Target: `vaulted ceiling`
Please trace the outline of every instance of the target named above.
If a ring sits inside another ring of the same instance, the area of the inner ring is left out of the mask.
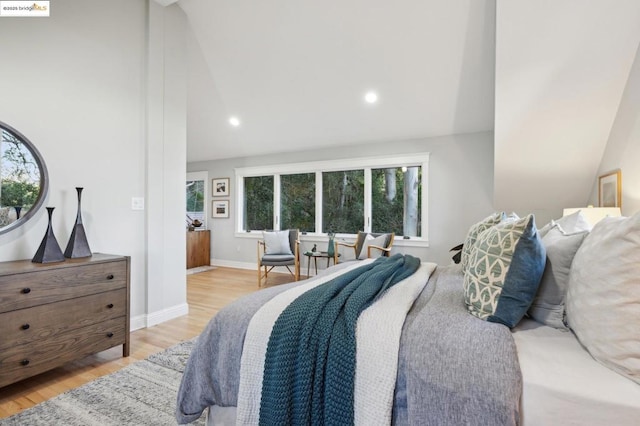
[[[431,0],[354,0],[338,2],[277,0],[269,2],[181,0],[177,3],[186,13],[193,35],[190,46],[201,51],[201,60],[191,64],[191,77],[199,82],[190,88],[188,157],[189,161],[304,149],[310,147],[395,140],[492,130],[494,118],[495,3],[491,0],[455,1]],[[379,94],[379,103],[367,105],[362,97],[371,89]],[[229,116],[237,116],[242,123],[237,129],[228,125]],[[198,51],[190,56],[197,59]]]
[[[636,0],[442,0],[350,0],[341,2],[276,0],[264,2],[208,0],[180,0],[176,2],[188,18],[189,79],[187,161],[200,161],[380,141],[389,141],[485,131],[495,131],[495,208],[528,208],[538,205],[583,205],[588,198],[640,41],[640,2]],[[368,91],[376,91],[380,100],[368,105],[363,98]],[[237,128],[228,123],[233,115],[241,121]],[[167,6],[175,0],[155,0]]]

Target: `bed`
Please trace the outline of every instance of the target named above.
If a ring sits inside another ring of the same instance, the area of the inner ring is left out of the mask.
[[[640,385],[637,384],[597,362],[581,345],[573,333],[560,331],[529,319],[525,319],[512,331],[518,352],[519,362],[523,377],[523,392],[520,416],[524,425],[622,425],[627,426],[638,425],[640,417]]]
[[[355,424],[442,425],[478,424],[515,425],[637,425],[640,417],[640,384],[593,357],[572,331],[562,331],[526,318],[513,327],[503,325],[504,320],[484,321],[469,313],[467,273],[471,256],[465,265],[436,265],[424,263],[420,266],[422,285],[417,285],[413,275],[415,298],[408,304],[396,345],[380,331],[370,333],[382,357],[389,357],[396,365],[390,369],[393,379],[391,395],[383,390],[389,367],[377,368],[386,371],[378,381],[380,389],[376,389],[376,379],[358,394],[358,387],[367,376],[377,374],[376,368],[363,373],[356,369],[354,399]],[[261,420],[246,412],[262,413],[260,393],[245,392],[247,376],[262,376],[260,371],[247,370],[244,365],[256,329],[271,329],[260,314],[264,306],[275,304],[288,293],[302,293],[302,286],[321,287],[373,260],[336,265],[311,280],[260,290],[229,305],[213,318],[200,336],[187,364],[178,395],[176,416],[179,424],[196,420],[206,410],[209,425],[256,424]],[[377,301],[364,311],[362,315],[378,306]],[[541,239],[534,228],[533,237]],[[633,224],[638,227],[640,216]]]

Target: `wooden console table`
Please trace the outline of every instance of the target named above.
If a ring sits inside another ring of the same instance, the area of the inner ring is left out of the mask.
[[[199,266],[206,266],[210,265],[210,230],[203,230],[201,231],[187,231],[187,257],[186,261],[188,270]]]
[[[63,262],[48,264],[36,264],[28,260],[0,262],[0,353],[0,387],[7,385],[118,345],[123,345],[123,356],[130,356],[130,257],[95,253],[91,258],[69,259]]]

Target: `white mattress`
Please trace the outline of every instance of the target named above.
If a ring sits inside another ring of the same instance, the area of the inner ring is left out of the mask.
[[[591,426],[640,426],[640,385],[598,363],[580,344],[572,332],[565,332],[525,319],[515,328],[513,334],[516,344],[523,377],[522,420],[524,426],[570,425]]]

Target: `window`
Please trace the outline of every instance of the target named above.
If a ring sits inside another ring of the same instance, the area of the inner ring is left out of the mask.
[[[342,160],[302,163],[236,169],[236,182],[240,196],[237,200],[238,232],[248,232],[266,229],[280,229],[299,228],[303,233],[320,235],[331,232],[341,234],[355,234],[359,231],[380,233],[391,232],[406,239],[427,240],[426,217],[426,180],[429,154],[425,152],[406,156]]]
[[[378,169],[372,169],[372,233],[393,232],[397,235],[416,237],[422,236],[420,222],[421,214],[421,166],[401,167]]]
[[[303,174],[293,174],[280,176],[280,205],[281,229],[285,229],[296,228],[303,232],[315,232],[315,173],[307,173]]]
[[[323,233],[343,233],[354,234],[364,229],[364,170],[348,170],[346,171],[326,172],[322,173],[322,203]]]
[[[273,197],[274,191],[274,176],[259,176],[255,177],[244,177],[244,213],[243,230],[259,230],[274,229],[273,222],[273,211],[274,201]]]
[[[207,184],[208,176],[207,172],[193,172],[187,173],[186,186],[186,222],[187,226],[196,219],[202,223],[202,229],[206,229],[207,219],[207,206],[205,202],[207,198]]]

